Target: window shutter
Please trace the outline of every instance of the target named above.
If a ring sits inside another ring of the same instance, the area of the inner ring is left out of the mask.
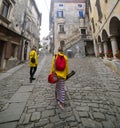
[[[85,17],[83,15],[83,11],[79,11],[79,17],[81,18]]]
[[[62,15],[63,18],[63,11],[61,11]]]
[[[58,19],[59,15],[58,10],[56,13],[56,16]]]

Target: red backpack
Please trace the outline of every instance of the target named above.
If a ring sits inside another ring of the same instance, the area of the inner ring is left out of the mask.
[[[66,62],[65,57],[58,54],[56,58],[55,64],[56,70],[61,71],[63,71],[64,70],[66,66]]]

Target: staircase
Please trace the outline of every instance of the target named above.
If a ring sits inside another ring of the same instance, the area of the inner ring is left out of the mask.
[[[73,45],[77,42],[81,40],[81,36],[79,31],[77,32],[73,35],[69,36],[66,40],[65,49],[67,49]]]
[[[66,41],[65,48],[65,52],[68,57],[70,56],[75,57],[85,57],[85,50],[84,39],[86,39],[82,37],[84,36],[79,33],[81,32],[76,32],[75,34],[70,36]],[[73,55],[68,55],[71,54]]]

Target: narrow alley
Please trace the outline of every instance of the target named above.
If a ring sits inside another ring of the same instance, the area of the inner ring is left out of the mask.
[[[54,94],[55,90],[55,85],[48,84],[47,78],[50,68],[52,55],[48,54],[39,56],[39,64],[36,76],[37,79],[32,83],[29,83],[29,67],[28,63],[18,66],[17,70],[11,70],[11,72],[8,71],[4,76],[2,72],[0,75],[0,128],[120,128],[120,76],[118,75],[109,68],[105,66],[101,59],[95,57],[75,58],[69,59],[69,70],[75,70],[76,72],[75,76],[71,77],[70,79],[66,81],[65,87],[66,93],[65,105],[65,109],[61,110],[57,104]]]

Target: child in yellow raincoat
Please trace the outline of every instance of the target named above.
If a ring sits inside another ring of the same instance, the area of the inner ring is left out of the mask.
[[[36,51],[36,47],[34,45],[29,54],[30,64],[29,62],[30,68],[30,83],[32,83],[32,80],[35,80],[34,76],[37,69],[38,61],[38,56]],[[34,57],[35,59],[35,63],[31,62],[31,58]]]
[[[65,88],[64,90],[65,82],[66,78],[68,74],[68,60],[67,56],[63,54],[63,50],[64,49],[60,48],[59,47],[58,52],[54,57],[53,55],[52,62],[50,73],[55,72],[57,75],[59,79],[57,83],[56,84],[56,88],[55,92],[56,100],[57,100],[59,105],[61,108],[62,109],[64,109],[65,95]],[[55,57],[56,59],[58,55],[63,56],[64,56],[64,57],[66,61],[66,65],[64,70],[63,71],[59,71],[55,69]]]

